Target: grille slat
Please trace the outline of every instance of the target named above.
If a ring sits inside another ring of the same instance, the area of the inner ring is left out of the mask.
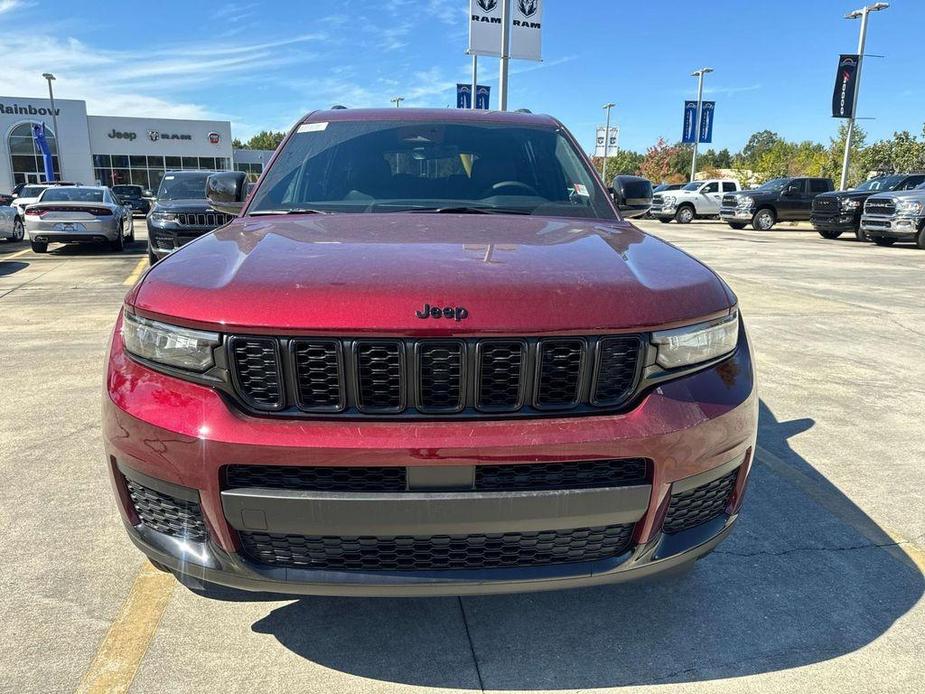
[[[287,535],[245,532],[240,533],[243,551],[257,562],[281,567],[327,570],[370,570],[401,571],[480,569],[539,566],[590,561],[619,556],[629,548],[633,524],[549,531],[468,535],[357,537]]]
[[[207,538],[207,533],[199,505],[194,502],[184,500],[158,492],[128,478],[124,478],[135,512],[142,524],[160,533],[197,542],[204,542]]]
[[[424,412],[436,413],[443,412],[459,412],[464,406],[464,345],[460,342],[425,342],[418,345],[417,362],[419,389],[419,408]]]
[[[270,338],[249,338],[235,337],[230,342],[232,359],[238,391],[248,404],[259,409],[276,409],[282,406],[282,379],[277,340]]]
[[[344,409],[346,402],[342,376],[343,372],[342,354],[339,343],[335,341],[319,341],[315,342],[295,341],[292,345],[295,375],[297,383],[297,405],[301,410],[319,412],[336,412]]]
[[[267,412],[390,416],[404,414],[477,416],[483,414],[522,416],[620,406],[635,393],[646,343],[639,334],[584,338],[395,339],[291,338],[230,336],[228,362],[233,374],[233,385],[245,406]]]
[[[182,226],[191,226],[207,228],[216,228],[225,224],[231,220],[230,216],[223,213],[213,212],[207,213],[177,213],[177,223]]]
[[[895,200],[888,198],[870,198],[866,201],[864,210],[866,214],[889,215],[893,215],[895,212]]]
[[[814,198],[812,205],[812,210],[816,212],[824,212],[828,213],[840,211],[841,206],[841,202],[839,198],[832,196],[818,196]]]
[[[585,342],[578,339],[550,339],[540,343],[537,360],[537,375],[536,406],[542,409],[565,409],[576,406],[579,401],[582,370],[585,357]]]
[[[724,476],[709,483],[685,492],[672,495],[663,530],[667,533],[677,533],[697,526],[707,522],[719,516],[724,512],[734,488],[739,470],[737,469]]]

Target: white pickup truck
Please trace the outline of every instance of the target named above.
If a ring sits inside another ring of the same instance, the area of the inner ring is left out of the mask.
[[[674,220],[681,224],[687,224],[699,217],[718,216],[723,195],[741,190],[739,181],[731,179],[712,179],[701,181],[690,182],[681,189],[654,195],[650,214],[664,223]]]

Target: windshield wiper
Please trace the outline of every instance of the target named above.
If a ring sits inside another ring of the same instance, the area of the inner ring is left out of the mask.
[[[331,214],[331,212],[309,208],[290,208],[292,209],[274,210],[263,210],[251,212],[250,211],[249,216],[267,215],[278,215],[301,214]]]
[[[415,213],[422,212],[442,214],[513,214],[528,215],[532,212],[523,209],[509,208],[482,207],[476,206],[448,206],[446,207],[418,207],[396,210],[396,212],[411,212]]]

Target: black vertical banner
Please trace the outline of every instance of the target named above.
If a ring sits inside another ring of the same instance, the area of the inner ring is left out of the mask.
[[[842,54],[839,60],[832,104],[832,116],[836,118],[852,118],[855,92],[857,85],[857,71],[859,59],[859,54]]]

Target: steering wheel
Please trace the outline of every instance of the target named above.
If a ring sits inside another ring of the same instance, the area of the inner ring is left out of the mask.
[[[497,191],[506,188],[516,188],[527,192],[527,194],[534,196],[539,197],[538,191],[536,189],[529,185],[519,181],[509,180],[499,182],[491,186],[491,191]]]

